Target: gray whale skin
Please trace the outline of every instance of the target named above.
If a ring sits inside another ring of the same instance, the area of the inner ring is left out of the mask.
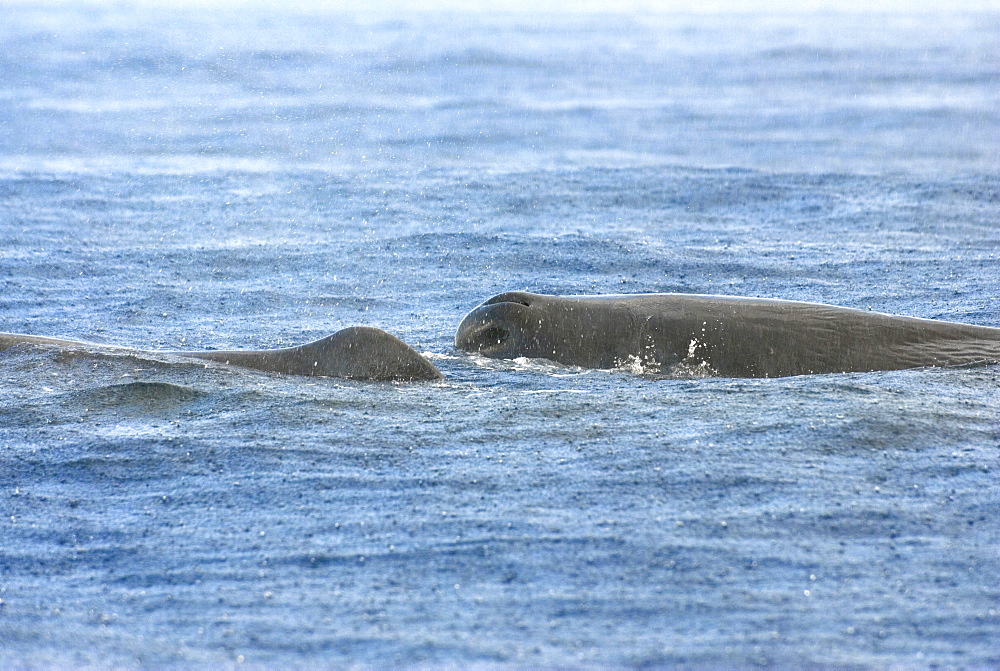
[[[842,307],[794,301],[691,294],[653,294],[582,296],[554,296],[512,291],[491,298],[465,316],[455,335],[456,348],[496,358],[547,358],[563,364],[591,368],[613,368],[634,360],[665,369],[681,363],[708,366],[714,376],[751,378],[884,370],[1000,362],[1000,328],[883,314]]]
[[[309,376],[325,376],[361,380],[384,381],[421,381],[443,379],[442,375],[433,364],[402,341],[389,333],[373,327],[349,327],[325,338],[300,346],[281,349],[252,351],[175,351],[153,352],[76,341],[9,333],[0,333],[0,351],[19,345],[38,345],[80,350],[105,351],[129,351],[141,353],[160,353],[207,360],[241,367],[286,374]]]

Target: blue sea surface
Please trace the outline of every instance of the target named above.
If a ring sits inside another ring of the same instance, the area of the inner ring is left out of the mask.
[[[7,4],[0,27],[0,330],[149,349],[262,349],[303,343],[355,324],[385,328],[427,355],[448,378],[438,383],[395,384],[284,376],[159,355],[17,347],[0,353],[0,668],[455,667],[997,667],[1000,658],[1000,366],[755,379],[653,379],[630,370],[584,370],[536,360],[495,361],[457,351],[451,339],[462,316],[495,293],[514,289],[557,294],[679,292],[786,298],[1000,327],[1000,11],[634,12],[341,12],[312,7],[47,2]]]

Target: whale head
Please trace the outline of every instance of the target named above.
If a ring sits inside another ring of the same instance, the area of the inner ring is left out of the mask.
[[[610,368],[621,362],[632,351],[635,338],[629,335],[633,320],[627,311],[616,310],[583,298],[539,295],[526,292],[507,292],[491,298],[468,314],[459,325],[455,338],[455,346],[459,349],[493,358],[543,358],[569,365],[579,365]]]
[[[491,298],[468,314],[459,325],[455,338],[455,345],[458,349],[494,358],[514,358],[519,357],[544,358],[547,354],[542,344],[544,323],[532,323],[539,318],[533,315],[532,305],[536,296],[525,292],[508,292]]]

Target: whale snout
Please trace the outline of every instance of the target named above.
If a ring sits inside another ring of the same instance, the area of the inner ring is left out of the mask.
[[[508,329],[501,326],[490,324],[483,324],[480,328],[469,334],[466,338],[467,348],[479,350],[502,346],[510,337],[511,333]]]
[[[458,327],[455,338],[455,345],[458,349],[491,357],[501,358],[510,356],[517,348],[516,346],[520,339],[521,331],[516,322],[512,313],[516,308],[524,309],[523,304],[503,303],[495,303],[481,306],[467,315]]]
[[[464,320],[456,335],[455,342],[456,347],[465,351],[489,353],[503,347],[511,338],[511,331],[507,327],[489,322],[468,323]]]

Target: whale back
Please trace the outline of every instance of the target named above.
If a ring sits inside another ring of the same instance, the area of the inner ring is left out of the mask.
[[[306,376],[325,376],[359,380],[386,381],[417,381],[443,379],[442,375],[432,363],[398,338],[380,329],[372,327],[349,327],[327,337],[300,346],[275,350],[235,351],[172,352],[177,355],[215,361],[227,364],[267,371]]]
[[[324,376],[373,381],[425,381],[443,379],[443,375],[432,363],[398,338],[380,329],[371,327],[350,327],[316,341],[295,347],[271,350],[245,351],[180,351],[158,352],[172,355],[214,361],[226,364],[276,373],[309,376]],[[68,350],[132,352],[142,354],[156,354],[157,352],[55,338],[8,333],[0,333],[0,351],[16,346],[49,346]]]
[[[688,364],[704,362],[721,375],[737,377],[770,377],[822,373],[856,372],[1000,362],[1000,329],[990,327],[895,315],[807,302],[713,296],[675,295],[668,310],[656,302],[635,305],[640,321],[644,324],[642,341],[655,344],[658,349],[670,350],[674,360],[686,359]]]

